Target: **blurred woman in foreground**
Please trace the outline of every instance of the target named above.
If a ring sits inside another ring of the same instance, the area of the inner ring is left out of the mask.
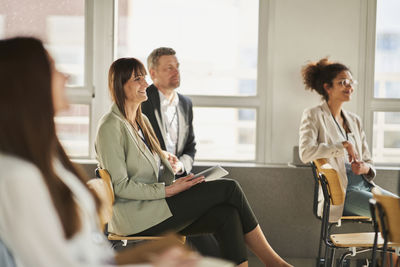
[[[48,266],[52,267],[115,266],[115,256],[108,243],[99,229],[99,223],[97,212],[100,206],[99,199],[86,188],[87,179],[69,160],[56,135],[54,117],[56,113],[66,109],[68,105],[64,89],[67,78],[55,68],[54,62],[39,40],[32,38],[14,38],[0,41],[0,212],[0,239],[5,245],[14,257],[16,266]],[[196,266],[201,261],[199,257],[184,253],[180,247],[163,253],[158,257],[154,255],[154,266]]]

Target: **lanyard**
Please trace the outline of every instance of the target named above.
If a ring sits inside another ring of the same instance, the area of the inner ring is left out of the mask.
[[[165,111],[165,114],[164,112],[165,120],[165,128],[167,133],[169,133],[169,128],[173,126],[172,125],[177,116],[177,109],[175,106],[175,111],[171,120],[171,121],[168,122],[168,117]]]
[[[342,136],[348,141],[349,139],[348,140],[348,135],[347,131],[345,131],[345,135],[343,132],[340,126],[333,115],[334,114],[331,114],[333,119],[335,122]]]

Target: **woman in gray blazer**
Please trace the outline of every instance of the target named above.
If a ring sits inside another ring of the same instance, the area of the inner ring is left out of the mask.
[[[270,247],[240,186],[236,181],[228,179],[221,179],[204,183],[204,177],[195,178],[191,175],[175,180],[173,171],[165,153],[161,149],[155,134],[147,118],[141,111],[141,103],[147,100],[146,90],[148,86],[145,80],[146,71],[142,63],[133,58],[122,58],[117,60],[111,65],[109,73],[109,88],[114,103],[108,113],[103,116],[99,123],[95,146],[100,167],[108,170],[111,175],[115,196],[114,213],[109,226],[110,232],[125,235],[158,235],[166,231],[172,231],[187,235],[193,235],[203,233],[214,233],[220,245],[223,257],[241,266],[247,266],[246,243],[261,260],[268,266],[290,266]]]
[[[350,70],[343,64],[330,62],[325,58],[317,62],[308,64],[303,68],[302,73],[306,89],[313,90],[322,96],[323,101],[320,105],[306,109],[303,113],[300,126],[299,151],[300,157],[304,163],[325,157],[330,164],[339,174],[342,189],[346,196],[344,205],[332,205],[330,218],[333,222],[337,220],[343,215],[351,215],[370,216],[369,200],[372,196],[371,189],[376,186],[373,181],[376,174],[368,147],[365,134],[359,116],[343,109],[342,105],[346,102],[350,101],[354,88],[357,83],[352,77]],[[322,213],[322,205],[323,197],[320,189],[319,205],[319,213]],[[392,194],[382,189],[384,194]]]

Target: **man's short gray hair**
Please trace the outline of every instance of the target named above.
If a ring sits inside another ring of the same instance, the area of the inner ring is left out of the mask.
[[[152,69],[156,68],[158,66],[160,57],[166,55],[175,55],[176,53],[174,49],[167,47],[160,47],[155,49],[154,49],[148,57],[147,60],[147,65],[149,70]]]

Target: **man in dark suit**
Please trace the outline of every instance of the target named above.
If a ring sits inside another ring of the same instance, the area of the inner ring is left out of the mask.
[[[187,175],[191,171],[196,151],[196,145],[192,122],[193,116],[192,103],[190,99],[176,92],[175,89],[180,86],[180,81],[179,64],[173,49],[161,47],[153,51],[148,58],[148,65],[149,73],[154,83],[147,88],[148,100],[142,104],[142,112],[147,116],[150,121],[160,143],[162,149],[169,152],[177,157],[170,157],[169,160],[178,177]]]
[[[196,145],[192,122],[193,118],[192,102],[189,98],[180,94],[174,90],[180,86],[180,80],[179,63],[175,54],[177,53],[171,48],[161,47],[154,50],[147,59],[149,74],[154,83],[147,88],[148,100],[142,103],[142,111],[149,119],[160,143],[162,149],[169,152],[169,160],[173,168],[177,178],[189,174],[192,168],[196,151]],[[189,244],[198,250],[201,254],[209,256],[220,257],[220,251],[217,243],[213,235],[208,234],[188,238]]]

